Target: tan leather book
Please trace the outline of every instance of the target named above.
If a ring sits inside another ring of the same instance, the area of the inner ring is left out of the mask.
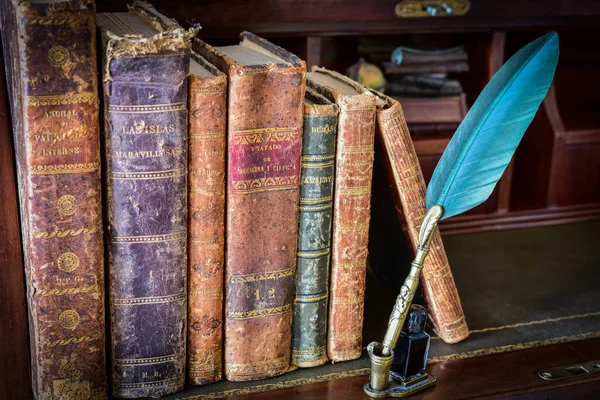
[[[418,243],[418,235],[423,218],[426,212],[425,200],[426,186],[415,150],[400,103],[382,94],[372,91],[377,99],[377,135],[382,147],[388,174],[389,183],[393,193],[396,207],[410,248],[414,256]],[[431,322],[436,333],[447,343],[456,343],[466,338],[469,332],[460,300],[440,234],[436,227],[428,256],[425,259],[420,282]]]
[[[227,235],[224,366],[227,379],[234,381],[259,379],[282,374],[288,370],[290,363],[292,310],[298,229],[299,179],[306,66],[304,62],[292,54],[248,32],[243,32],[239,45],[214,48],[197,40],[193,48],[229,76],[228,104],[228,159],[226,237]]]
[[[189,89],[189,215],[189,261],[188,279],[189,285],[188,316],[188,381],[193,384],[205,384],[220,380],[222,376],[223,314],[223,288],[225,248],[225,168],[227,97],[227,77],[215,67],[195,52],[192,52],[190,64]]]
[[[327,349],[328,357],[335,362],[359,358],[362,352],[362,337],[368,237],[370,217],[370,203],[375,127],[375,97],[365,92],[361,85],[338,73],[320,68],[313,68],[313,72],[307,73],[307,85],[337,104],[339,108],[334,197],[330,295]]]
[[[411,97],[393,96],[394,99],[401,102],[407,122],[412,124],[419,123],[461,123],[468,110],[466,102],[466,95],[463,93],[457,96],[449,96],[430,98],[421,98]]]
[[[103,238],[100,181],[100,164],[95,19],[95,4],[91,1],[64,2],[46,1],[26,2],[3,0],[0,4],[2,35],[10,98],[18,180],[29,319],[33,396],[38,399],[106,399]]]

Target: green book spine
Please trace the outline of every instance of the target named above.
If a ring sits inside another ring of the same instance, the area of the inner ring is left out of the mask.
[[[335,151],[338,109],[336,105],[307,88],[304,110],[304,122],[299,213],[299,231],[296,286],[296,295],[294,303],[294,314],[292,348],[292,364],[298,367],[311,367],[321,365],[327,361],[326,348],[328,287],[331,246],[332,200],[334,184]]]

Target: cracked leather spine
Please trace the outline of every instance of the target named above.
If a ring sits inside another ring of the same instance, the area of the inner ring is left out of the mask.
[[[296,293],[294,301],[294,313],[292,347],[292,364],[301,367],[312,367],[324,364],[327,360],[326,348],[327,326],[327,312],[331,247],[331,235],[335,158],[335,149],[337,133],[337,120],[338,110],[337,106],[308,87],[306,97],[309,101],[304,103],[304,120],[300,182],[299,225],[296,282]]]
[[[223,329],[222,325],[225,233],[224,221],[225,211],[225,165],[227,100],[227,77],[204,59],[192,52],[193,59],[214,75],[209,77],[190,75],[189,81],[189,272],[188,329],[188,381],[193,384],[205,384],[220,380],[222,376],[222,359]]]
[[[181,31],[142,38],[109,34],[105,28],[114,15],[98,14],[98,20],[103,40],[104,60],[104,91],[106,186],[111,352],[111,377],[113,395],[121,398],[159,397],[182,389],[185,382],[187,303],[187,180],[188,152],[187,97],[190,50],[190,39]]]
[[[228,75],[228,158],[226,235],[227,239],[225,282],[225,328],[224,362],[226,379],[233,381],[246,381],[281,375],[289,370],[291,355],[291,334],[298,225],[299,178],[306,66],[304,62],[292,54],[248,32],[243,32],[241,38],[277,55],[283,62],[244,66],[218,50],[200,41],[195,42],[194,49]]]
[[[104,282],[98,115],[99,111],[96,75],[95,7],[92,1],[22,2],[3,0],[0,11],[16,154],[29,319],[33,396],[38,399],[65,398],[97,399],[106,397],[104,314]]]
[[[327,353],[330,360],[337,362],[359,358],[362,353],[362,332],[364,313],[364,299],[366,284],[366,266],[368,250],[368,237],[370,218],[370,204],[374,151],[375,117],[375,96],[363,92],[362,86],[344,76],[328,70],[314,68],[308,78],[308,85],[335,102],[339,108],[333,214],[332,251],[329,302]],[[356,94],[345,94],[338,89],[318,84],[310,79],[314,73],[322,73],[330,76],[357,90]]]
[[[400,103],[388,97],[376,93],[386,104],[378,105],[377,114],[377,134],[387,168],[389,183],[393,193],[396,207],[411,251],[416,254],[419,230],[426,211],[425,199],[426,187],[419,163]],[[420,281],[430,320],[436,333],[447,343],[456,343],[466,338],[469,333],[459,296],[440,234],[437,227],[431,242],[429,254],[425,259]]]

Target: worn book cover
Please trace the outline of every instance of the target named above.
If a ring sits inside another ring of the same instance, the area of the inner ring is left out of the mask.
[[[227,239],[225,289],[225,335],[224,356],[225,374],[228,380],[239,381],[265,378],[285,373],[290,365],[291,335],[298,226],[299,181],[306,66],[304,62],[292,54],[248,32],[243,32],[239,45],[214,48],[200,41],[194,42],[194,49],[229,76],[228,103],[228,158],[226,235]]]
[[[382,94],[372,91],[377,99],[377,133],[387,169],[388,180],[393,193],[397,211],[401,219],[403,229],[414,255],[418,245],[418,235],[423,218],[426,212],[425,199],[426,186],[412,141],[400,103]],[[447,343],[456,343],[466,338],[469,333],[458,293],[439,231],[437,227],[431,242],[429,254],[425,259],[420,280],[421,287],[427,307],[430,320],[436,333]]]
[[[329,271],[331,251],[331,233],[333,206],[333,196],[338,107],[326,98],[307,87],[304,106],[304,120],[300,185],[299,223],[296,284],[292,345],[292,364],[299,367],[311,367],[324,364],[327,360],[326,342],[327,330],[327,311],[329,284]]]
[[[116,397],[157,397],[182,389],[185,381],[187,302],[187,178],[188,154],[187,97],[191,32],[175,27],[160,32],[152,21],[157,16],[154,10],[135,5],[128,13],[98,14],[98,23],[103,43],[104,58],[103,69],[105,124],[106,180],[106,197],[108,220],[109,289],[112,391]]]
[[[104,278],[100,170],[95,21],[95,4],[91,1],[45,1],[27,2],[4,0],[0,2],[0,13],[11,108],[18,178],[29,319],[31,358],[31,372],[34,397],[38,399],[106,399],[104,312]]]
[[[188,351],[188,372],[189,382],[193,384],[204,384],[221,380],[222,374],[223,318],[223,290],[225,247],[225,165],[227,106],[227,77],[205,59],[196,53],[192,52],[189,81],[189,247]]]
[[[375,97],[364,91],[363,86],[338,73],[321,68],[313,68],[313,72],[308,73],[307,85],[337,103],[339,107],[335,186],[334,192],[333,227],[327,351],[330,359],[335,362],[359,358],[362,352],[362,332],[364,312],[364,303],[370,215],[370,203],[375,131]]]

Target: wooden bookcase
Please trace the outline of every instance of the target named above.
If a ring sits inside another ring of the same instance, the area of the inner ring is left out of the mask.
[[[466,214],[444,222],[441,227],[443,233],[450,234],[534,226],[600,218],[600,117],[593,108],[596,93],[600,90],[600,65],[593,49],[599,38],[596,16],[600,15],[600,3],[589,1],[570,3],[554,0],[545,2],[508,0],[500,5],[491,1],[473,1],[467,15],[459,17],[400,18],[393,12],[397,1],[385,0],[370,2],[351,0],[343,2],[310,0],[301,2],[286,0],[209,2],[199,1],[176,3],[161,0],[153,2],[158,9],[182,23],[199,22],[203,27],[199,37],[216,45],[236,43],[239,31],[248,30],[266,37],[305,59],[308,66],[318,65],[343,72],[359,59],[359,44],[362,36],[388,41],[437,44],[441,47],[464,43],[469,56],[470,72],[460,76],[470,106],[497,70],[512,53],[532,39],[550,30],[558,30],[561,40],[561,56],[554,86],[498,186],[488,201]],[[414,134],[415,145],[425,177],[429,179],[451,135]],[[110,0],[98,6],[101,11],[123,9],[123,4]]]
[[[600,218],[600,115],[595,108],[600,87],[600,56],[596,50],[600,37],[598,22],[600,3],[592,0],[573,2],[560,1],[508,0],[500,3],[487,0],[473,1],[467,16],[399,19],[393,11],[398,0],[363,1],[306,0],[218,1],[196,0],[185,2],[158,0],[153,2],[157,9],[182,23],[199,22],[203,27],[200,36],[211,44],[218,45],[236,43],[239,31],[248,30],[268,38],[305,59],[309,66],[318,65],[341,71],[357,61],[359,38],[366,36],[397,40],[429,40],[442,44],[465,43],[472,70],[461,78],[470,104],[506,59],[523,44],[549,30],[558,30],[561,40],[561,56],[554,85],[526,135],[515,157],[490,200],[466,215],[454,218],[441,226],[444,234],[531,226]],[[31,399],[26,304],[20,236],[16,180],[9,116],[6,105],[6,89],[3,79],[0,83],[0,189],[2,227],[0,231],[0,393],[0,399]],[[430,176],[449,139],[450,135],[422,134],[414,139],[425,176]],[[117,0],[98,0],[98,11],[126,11],[125,3]]]

